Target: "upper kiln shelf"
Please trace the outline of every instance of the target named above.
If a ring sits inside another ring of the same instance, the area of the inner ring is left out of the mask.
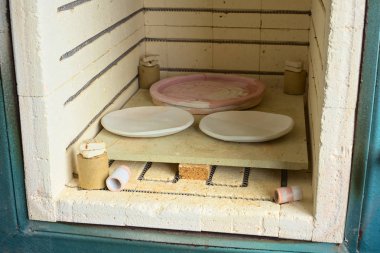
[[[305,124],[303,96],[292,96],[283,94],[281,90],[275,89],[267,89],[265,96],[262,102],[259,106],[252,108],[254,110],[284,114],[293,118],[295,122],[294,129],[287,135],[276,140],[262,143],[238,143],[226,142],[214,139],[202,133],[198,128],[199,122],[202,116],[195,115],[195,122],[193,126],[182,132],[169,136],[154,138],[129,138],[115,135],[109,132],[104,129],[98,134],[97,139],[104,141],[107,147],[109,159],[114,160],[145,161],[175,163],[185,163],[219,165],[276,169],[300,170],[308,168],[308,161]],[[128,102],[124,107],[149,106],[153,104],[148,90],[140,89]]]

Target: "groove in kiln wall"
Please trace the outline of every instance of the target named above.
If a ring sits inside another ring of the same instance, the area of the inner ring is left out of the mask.
[[[60,60],[63,60],[74,55],[76,53],[83,48],[88,45],[95,41],[97,39],[106,34],[111,32],[115,29],[121,25],[125,23],[143,11],[142,7],[141,9],[138,10],[134,12],[117,22],[105,29],[88,39],[69,51],[63,54],[60,58]]]
[[[90,1],[92,0],[77,0],[72,2],[71,2],[67,4],[61,6],[57,8],[58,13],[59,12],[69,10],[71,10],[78,6]]]
[[[120,97],[123,92],[124,92],[129,88],[131,84],[137,81],[137,76],[127,83],[123,89],[119,91],[115,97],[108,103],[106,105],[100,112],[98,112],[82,131],[72,140],[66,149],[66,150],[79,139],[88,128],[90,126],[97,120],[98,120],[100,116],[104,113],[113,102]]]
[[[94,81],[103,75],[110,69],[114,66],[118,64],[123,58],[128,56],[131,52],[139,46],[140,46],[144,39],[140,39],[140,40],[126,51],[112,62],[109,64],[97,74],[93,77],[79,90],[65,101],[64,105],[66,105],[72,101],[88,88]]]
[[[271,1],[198,1],[189,2],[144,0],[146,39],[146,50],[148,54],[160,54],[160,65],[162,69],[162,77],[177,75],[186,72],[197,72],[202,73],[207,72],[244,74],[267,81],[271,79],[276,80],[277,85],[281,85],[281,79],[275,78],[282,75],[285,60],[300,60],[304,62],[306,70],[308,65],[307,54],[309,45],[308,41],[310,10],[310,1],[299,1],[296,6],[288,1],[283,2]]]

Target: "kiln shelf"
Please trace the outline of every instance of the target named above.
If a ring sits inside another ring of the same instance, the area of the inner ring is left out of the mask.
[[[147,161],[158,162],[203,164],[278,169],[299,170],[308,168],[308,161],[306,135],[303,96],[294,96],[283,94],[281,90],[268,88],[261,104],[256,107],[252,108],[252,110],[282,114],[287,115],[293,118],[295,122],[294,128],[290,133],[283,137],[272,141],[261,143],[238,143],[226,142],[212,138],[201,132],[198,126],[202,115],[195,115],[195,123],[189,128],[182,132],[169,136],[154,138],[129,138],[116,135],[109,132],[104,129],[98,134],[97,139],[104,141],[107,147],[109,159],[115,160],[138,161]],[[148,90],[140,89],[128,102],[125,107],[149,106],[153,104]]]

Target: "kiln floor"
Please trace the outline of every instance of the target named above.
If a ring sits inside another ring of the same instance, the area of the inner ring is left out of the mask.
[[[274,170],[238,168],[233,170],[217,166],[208,181],[196,181],[179,179],[175,170],[170,165],[159,163],[132,162],[116,161],[111,165],[110,172],[123,163],[131,168],[132,175],[127,187],[124,191],[115,193],[105,190],[88,191],[79,189],[75,179],[68,185],[59,197],[57,204],[57,221],[110,225],[142,227],[191,231],[199,231],[280,237],[285,238],[290,236],[305,239],[311,238],[313,227],[311,177],[311,173],[301,171],[289,172],[289,185],[301,185],[304,195],[303,201],[280,205],[276,204],[272,201],[274,189],[280,186],[280,171]]]
[[[308,168],[308,159],[303,96],[292,96],[283,94],[281,90],[275,89],[267,89],[265,96],[261,104],[253,109],[259,111],[270,112],[287,115],[293,118],[295,122],[294,128],[289,134],[276,140],[260,143],[236,143],[217,140],[202,133],[199,128],[199,122],[202,117],[201,115],[195,116],[195,123],[189,128],[182,132],[169,136],[154,138],[129,138],[116,135],[109,132],[104,129],[98,134],[97,139],[106,142],[109,158],[113,160],[162,162],[173,163],[182,163],[203,164],[220,165],[240,167],[251,167],[276,169],[299,170]],[[150,95],[148,90],[141,89],[126,103],[125,108],[132,107],[153,105]]]

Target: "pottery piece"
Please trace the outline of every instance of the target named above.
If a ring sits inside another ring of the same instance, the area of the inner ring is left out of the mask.
[[[169,135],[182,131],[189,127],[193,124],[194,120],[193,116],[188,112],[177,108],[164,106],[146,106],[144,107],[134,107],[112,112],[103,117],[101,122],[104,128],[110,132],[123,136],[130,137],[157,137]]]
[[[243,110],[251,108],[259,104],[262,101],[255,100],[249,101],[245,103],[237,105],[232,105],[223,107],[213,108],[195,108],[180,106],[168,104],[163,102],[152,99],[153,103],[160,106],[172,106],[180,109],[185,110],[194,115],[206,115],[218,112],[233,110]]]
[[[226,141],[237,142],[262,142],[272,140],[280,137],[290,132],[294,125],[293,119],[287,116],[278,114],[269,113],[254,111],[228,111],[226,112],[220,112],[208,115],[202,119],[199,126],[202,132],[214,138]]]
[[[256,105],[261,102],[265,89],[265,85],[260,81],[255,79],[231,75],[215,74],[196,74],[198,75],[193,75],[173,77],[164,79],[152,85],[150,89],[150,93],[153,99],[160,102],[172,105],[190,108],[205,109],[210,109],[231,106],[237,106],[248,102]]]

